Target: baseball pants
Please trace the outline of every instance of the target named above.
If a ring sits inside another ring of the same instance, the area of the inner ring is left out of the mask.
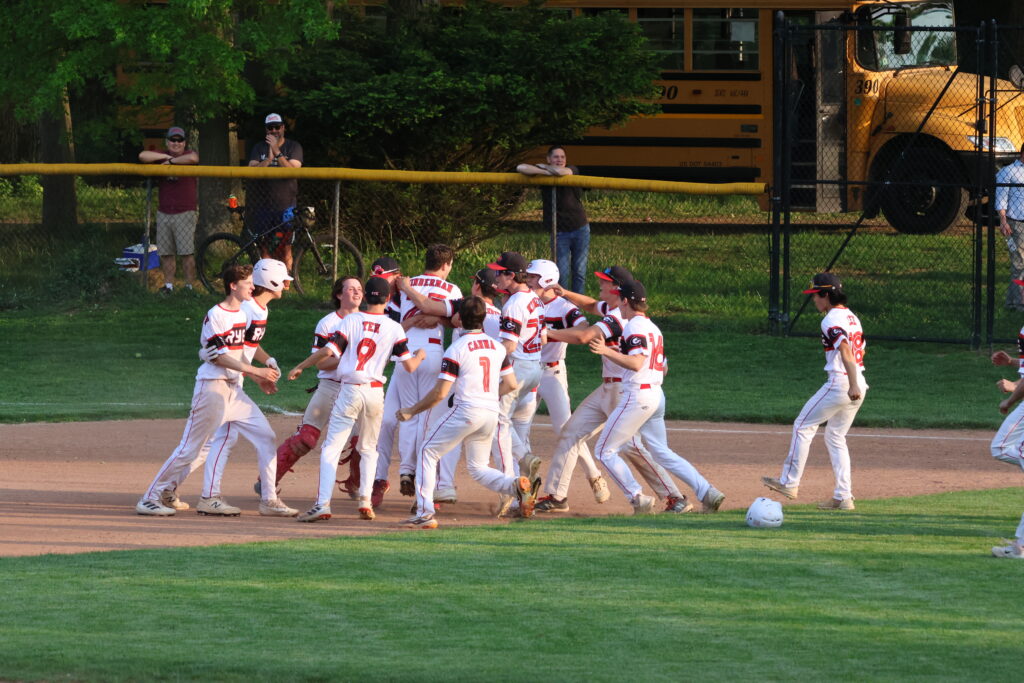
[[[395,415],[401,408],[398,390],[393,379],[385,391],[384,410],[380,432],[378,438],[378,459],[376,471],[374,478],[378,480],[388,480],[394,445],[399,423]],[[395,367],[393,377],[399,372],[399,368]]]
[[[433,496],[437,481],[437,465],[442,456],[451,451],[461,443],[465,451],[467,466],[470,475],[476,482],[497,493],[512,494],[517,477],[489,466],[488,462],[496,428],[498,424],[498,414],[488,409],[457,403],[435,422],[425,440],[423,450],[417,464],[416,481],[417,513],[420,517],[435,514]]]
[[[498,438],[492,453],[496,461],[502,463],[504,469],[506,453],[511,453],[514,472],[518,476],[519,462],[528,452],[526,445],[519,435],[512,427],[512,416],[522,404],[529,400],[532,392],[539,385],[543,372],[541,362],[535,361],[515,360],[513,366],[518,389],[501,396],[500,403]]]
[[[851,401],[848,395],[849,385],[848,377],[841,373],[829,373],[827,381],[806,403],[794,423],[790,448],[782,468],[780,482],[786,487],[797,487],[800,483],[813,438],[821,424],[827,422],[824,436],[825,444],[831,460],[836,482],[833,497],[840,500],[852,499],[851,466],[846,436],[864,400],[868,387],[861,377],[862,397],[857,401]]]
[[[425,346],[426,355],[414,373],[408,373],[402,365],[396,367],[392,377],[402,409],[411,408],[433,389],[440,373],[444,350],[440,343]],[[442,411],[443,406],[436,406],[430,410],[418,414],[408,421],[398,424],[398,444],[400,460],[399,474],[413,474],[416,470],[417,454],[421,452],[427,429]]]
[[[382,419],[384,406],[384,392],[382,387],[369,384],[344,384],[332,410],[327,429],[327,435],[321,449],[317,505],[329,506],[332,496],[341,454],[348,443],[353,429],[358,429],[360,436],[356,447],[360,457],[361,472],[375,471],[377,463],[377,439]],[[372,480],[368,475],[360,478],[358,495],[359,501],[369,503],[372,487]]]
[[[561,499],[567,498],[573,471],[577,463],[581,446],[600,432],[619,401],[622,383],[603,383],[581,402],[563,427],[545,482],[545,494]],[[652,488],[659,498],[683,497],[668,472],[654,461],[650,453],[640,444],[629,443],[619,455],[627,459],[640,475]]]
[[[711,485],[691,464],[668,447],[666,429],[664,420],[665,398],[661,386],[651,386],[647,388],[623,390],[617,406],[609,417],[595,448],[599,460],[605,465],[615,482],[631,500],[641,493],[642,489],[618,453],[627,443],[639,448],[638,436],[656,462],[693,489],[698,500],[703,500]]]
[[[242,383],[223,380],[198,380],[195,387],[190,412],[181,441],[161,468],[143,498],[156,502],[163,490],[175,490],[191,470],[193,464],[200,458],[206,445],[222,426],[231,428],[226,431],[229,439],[232,430],[249,440],[256,449],[264,500],[270,500],[274,497],[276,470],[275,434],[261,411],[242,389]]]
[[[542,377],[536,391],[532,392],[529,399],[521,404],[512,417],[512,424],[529,452],[533,452],[529,441],[529,429],[541,399],[546,403],[551,421],[551,425],[556,444],[560,436],[563,425],[570,419],[572,413],[567,384],[567,375],[564,359],[554,364],[544,364]],[[602,474],[584,441],[579,446],[578,457],[590,481]]]
[[[1024,402],[1022,402],[1006,417],[998,430],[991,443],[991,453],[994,458],[1024,468]]]

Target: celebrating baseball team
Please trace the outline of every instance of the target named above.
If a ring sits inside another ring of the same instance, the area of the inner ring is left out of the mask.
[[[284,262],[264,258],[253,266],[235,265],[223,272],[225,299],[207,313],[202,328],[194,395],[181,441],[162,466],[134,509],[140,515],[169,516],[191,508],[176,492],[190,472],[204,466],[202,492],[195,510],[206,516],[238,516],[242,511],[221,497],[221,478],[238,434],[247,437],[257,452],[259,514],[314,522],[330,519],[335,486],[355,502],[359,519],[372,520],[391,488],[393,451],[397,450],[399,492],[414,499],[406,526],[437,529],[439,504],[456,504],[455,470],[463,452],[471,479],[497,494],[496,516],[519,517],[569,511],[568,491],[578,462],[598,504],[611,496],[598,462],[638,515],[655,513],[658,498],[665,513],[717,512],[725,497],[697,468],[667,445],[663,384],[669,366],[661,331],[648,315],[647,290],[626,268],[615,264],[597,272],[598,300],[561,288],[556,263],[508,251],[473,274],[468,297],[448,278],[455,256],[452,248],[437,243],[425,249],[423,274],[403,278],[396,260],[386,256],[375,261],[368,281],[342,276],[331,290],[333,310],[316,324],[310,355],[286,374],[290,381],[315,366],[318,383],[296,431],[275,448],[273,429],[242,387],[247,375],[267,394],[274,394],[283,371],[263,347],[270,302],[281,297],[291,280]],[[779,477],[763,476],[763,486],[787,499],[796,499],[812,439],[822,423],[835,478],[834,495],[817,507],[846,512],[855,509],[846,436],[868,390],[864,369],[866,342],[859,318],[848,308],[841,278],[829,272],[816,274],[807,290],[820,314],[826,381],[799,412]],[[304,513],[280,499],[282,478],[321,441],[319,479],[314,504]],[[572,411],[565,360],[567,343],[584,345],[601,358],[601,383]],[[992,443],[992,456],[1024,469],[1024,405],[1010,412]],[[556,445],[542,478],[543,460],[531,449],[531,422],[541,399],[547,404]],[[750,526],[779,526],[783,517],[780,503],[759,497],[747,512]],[[999,405],[1004,415],[1024,397],[1024,381],[1000,380],[1000,388],[1011,395]],[[1024,516],[1013,543],[991,549],[995,557],[1024,557]],[[995,365],[1014,365],[1024,376],[1024,363],[1001,351],[991,357]],[[348,462],[348,478],[338,479],[339,464]],[[384,371],[389,361],[396,363],[390,383]],[[1024,360],[1024,329],[1020,330],[1020,357]],[[443,346],[447,327],[452,329],[450,346]],[[693,497],[681,492],[677,480],[686,484]]]

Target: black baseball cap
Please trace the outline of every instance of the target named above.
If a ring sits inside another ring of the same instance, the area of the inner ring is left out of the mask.
[[[528,266],[528,262],[522,255],[517,252],[503,252],[500,257],[496,262],[488,264],[488,268],[498,271],[510,271],[514,273],[524,273]]]
[[[829,272],[816,273],[813,277],[811,287],[801,292],[807,294],[831,291],[838,292],[842,292],[842,283],[838,276]]]
[[[367,297],[372,297],[374,296],[385,299],[390,295],[390,284],[384,278],[373,276],[366,281],[364,288],[364,295]]]
[[[490,267],[486,267],[479,270],[474,274],[474,278],[480,286],[489,286],[493,288],[497,288],[497,271],[490,268]]]
[[[393,258],[389,256],[382,256],[374,261],[370,270],[376,276],[400,272],[400,267],[397,261]]]
[[[640,281],[630,280],[617,285],[619,286],[614,291],[621,299],[626,300],[632,303],[644,303],[647,299],[646,290]]]
[[[630,271],[624,267],[616,265],[608,268],[602,271],[595,271],[595,275],[600,279],[612,282],[618,286],[628,281],[632,281],[634,277]]]

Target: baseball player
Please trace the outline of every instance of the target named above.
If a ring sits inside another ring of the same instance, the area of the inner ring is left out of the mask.
[[[855,508],[852,492],[850,458],[845,437],[861,405],[868,386],[864,377],[865,340],[859,319],[846,305],[847,300],[840,277],[824,271],[815,275],[810,288],[802,292],[811,295],[817,310],[822,314],[821,337],[825,352],[827,381],[806,403],[794,423],[790,447],[779,478],[762,477],[764,485],[790,499],[795,499],[813,438],[821,424],[826,422],[825,439],[836,480],[833,496],[817,506],[821,509],[850,511]]]
[[[250,300],[243,301],[241,306],[247,317],[243,355],[244,361],[251,364],[254,360],[268,367],[280,370],[276,360],[263,349],[262,343],[265,337],[270,302],[282,297],[287,281],[292,280],[284,263],[274,259],[262,259],[253,266],[254,295]],[[240,432],[230,421],[220,426],[212,439],[193,464],[194,468],[205,462],[204,481],[200,499],[196,509],[199,514],[219,516],[238,516],[242,510],[227,503],[221,496],[221,481],[231,450]],[[265,394],[277,393],[276,383],[256,380]],[[210,347],[203,347],[200,352],[204,360],[213,361],[217,354]]]
[[[481,330],[486,313],[486,305],[479,297],[470,297],[461,303],[457,318],[465,332],[445,352],[439,377],[433,389],[418,403],[398,413],[397,419],[405,421],[438,405],[453,391],[452,406],[431,425],[418,460],[416,476],[417,513],[406,522],[409,526],[425,529],[437,528],[433,498],[436,482],[435,476],[439,459],[461,442],[465,447],[468,469],[474,480],[493,491],[517,499],[525,517],[532,513],[532,496],[539,486],[525,477],[518,477],[490,467],[488,460],[498,421],[499,397],[515,390],[515,379],[510,360],[502,345]]]
[[[612,478],[629,499],[637,514],[649,513],[653,510],[654,498],[646,495],[618,453],[631,440],[635,445],[637,434],[657,462],[691,487],[707,512],[717,512],[725,496],[714,487],[687,461],[669,448],[664,420],[665,400],[662,388],[666,367],[663,334],[646,314],[648,306],[645,288],[639,281],[624,282],[617,290],[621,302],[620,311],[627,322],[622,332],[618,351],[598,339],[590,341],[590,350],[623,368],[621,393],[615,409],[608,419],[595,447],[597,456],[609,471]]]
[[[340,358],[334,375],[343,385],[331,412],[326,438],[321,450],[319,488],[316,502],[312,508],[298,517],[298,521],[309,522],[331,519],[330,504],[339,458],[354,426],[358,424],[360,438],[357,445],[363,471],[375,471],[377,456],[377,443],[384,403],[385,366],[392,356],[410,372],[414,372],[427,353],[420,348],[414,357],[409,351],[405,331],[385,314],[391,286],[385,279],[373,276],[365,284],[366,311],[347,316],[324,348],[317,351],[290,371],[288,376],[291,381],[297,379],[304,369],[332,354]],[[370,499],[372,480],[364,476],[358,490],[359,514],[362,519],[371,520],[375,518]]]
[[[571,477],[577,461],[579,450],[587,440],[597,435],[616,406],[622,391],[622,368],[606,359],[602,359],[602,383],[581,402],[563,427],[548,474],[544,497],[539,500],[536,507],[537,512],[564,512],[569,510],[567,498]],[[620,300],[616,292],[619,285],[632,280],[632,273],[624,267],[616,265],[594,273],[599,283],[599,300],[555,287],[550,288],[552,292],[568,299],[584,311],[603,316],[596,324],[585,327],[581,325],[569,329],[548,331],[549,340],[588,345],[593,339],[601,339],[612,348],[618,348],[621,332],[625,324],[619,310]],[[655,461],[642,444],[628,444],[620,454],[627,459],[658,497],[666,501],[665,512],[687,513],[694,507],[679,490],[669,473]]]
[[[1016,381],[1002,379],[998,381],[997,386],[1001,391],[1010,395],[999,404],[999,409],[1002,414],[1007,415],[991,442],[991,453],[994,458],[1024,469],[1024,403],[1019,402],[1024,395],[1024,381]],[[999,558],[1016,559],[1024,559],[1024,516],[1023,514],[1014,539],[1009,545],[992,547],[992,555]],[[1024,376],[1024,327],[1018,334],[1018,359],[1012,359],[1005,351],[998,351],[993,354],[991,360],[997,366],[1017,366],[1019,376]],[[1015,284],[1024,286],[1024,280],[1014,280]]]
[[[279,489],[280,482],[301,458],[316,446],[341,387],[335,376],[336,360],[328,357],[319,366],[317,385],[296,431],[277,448],[277,466],[276,483]],[[337,331],[346,316],[359,310],[363,297],[362,283],[355,276],[342,276],[336,280],[332,288],[331,299],[335,310],[322,318],[316,325],[311,354],[326,346],[332,334]],[[253,489],[260,495],[260,484],[258,480]]]
[[[439,371],[444,348],[442,344],[444,327],[438,322],[428,327],[409,326],[406,331],[411,352],[424,348],[426,357],[413,374],[398,366],[392,377],[393,391],[398,391],[399,406],[411,407],[429,392]],[[425,269],[423,274],[410,279],[409,285],[428,298],[447,303],[447,315],[452,315],[451,302],[462,297],[461,289],[445,279],[451,271],[454,255],[453,249],[445,245],[435,244],[427,248],[425,256]],[[418,414],[415,418],[401,425],[398,434],[400,461],[400,491],[402,495],[415,496],[414,482],[417,456],[430,421],[430,414]],[[391,458],[390,444],[378,444],[379,452],[375,480],[387,481]],[[404,326],[420,311],[404,293],[401,298],[400,314]],[[387,421],[395,419],[395,414],[385,416],[384,430],[388,428]],[[386,489],[379,485],[381,499]]]
[[[274,383],[281,373],[272,367],[258,368],[246,362],[243,355],[248,318],[241,308],[242,302],[252,298],[254,287],[251,265],[235,265],[224,270],[223,279],[226,299],[209,310],[203,322],[200,341],[202,345],[216,349],[218,354],[214,362],[203,362],[199,368],[190,413],[181,441],[164,464],[136,506],[136,512],[143,515],[166,516],[175,514],[175,509],[161,501],[171,499],[176,484],[199,456],[204,447],[223,423],[230,422],[255,446],[265,491],[259,506],[260,515],[291,516],[298,513],[273,496],[273,483],[276,473],[276,458],[274,450],[274,434],[260,410],[242,390],[242,373]]]
[[[567,343],[551,340],[541,348],[542,376],[537,388],[520,405],[512,417],[512,426],[529,451],[529,428],[541,399],[547,404],[556,443],[560,435],[562,427],[571,415],[565,359]],[[557,296],[549,289],[559,282],[559,269],[553,261],[537,258],[529,264],[526,270],[527,285],[541,300],[544,306],[542,321],[546,330],[560,330],[587,325],[586,319],[578,307],[563,297]],[[586,472],[597,503],[604,503],[610,496],[607,486],[585,442],[579,446],[579,458]]]

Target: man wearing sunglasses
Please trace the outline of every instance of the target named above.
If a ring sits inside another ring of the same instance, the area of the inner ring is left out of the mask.
[[[297,203],[297,180],[293,178],[249,181],[246,202],[248,207],[247,224],[249,230],[255,234],[262,234],[280,225],[288,209],[294,210]],[[300,143],[285,138],[286,127],[281,116],[272,112],[265,119],[266,138],[254,144],[249,155],[249,167],[300,168],[303,163],[303,150]],[[275,257],[283,260],[291,272],[292,266],[292,251],[289,236],[275,251]]]
[[[197,177],[159,177],[158,182],[158,204],[156,225],[157,229],[156,242],[161,259],[161,267],[164,277],[163,293],[172,292],[177,264],[176,255],[181,256],[185,287],[190,290],[196,275],[194,257],[194,238],[197,221]],[[199,158],[196,152],[187,149],[185,131],[180,127],[174,126],[168,129],[165,140],[166,147],[163,151],[145,150],[138,155],[141,163],[172,165],[198,164]]]

